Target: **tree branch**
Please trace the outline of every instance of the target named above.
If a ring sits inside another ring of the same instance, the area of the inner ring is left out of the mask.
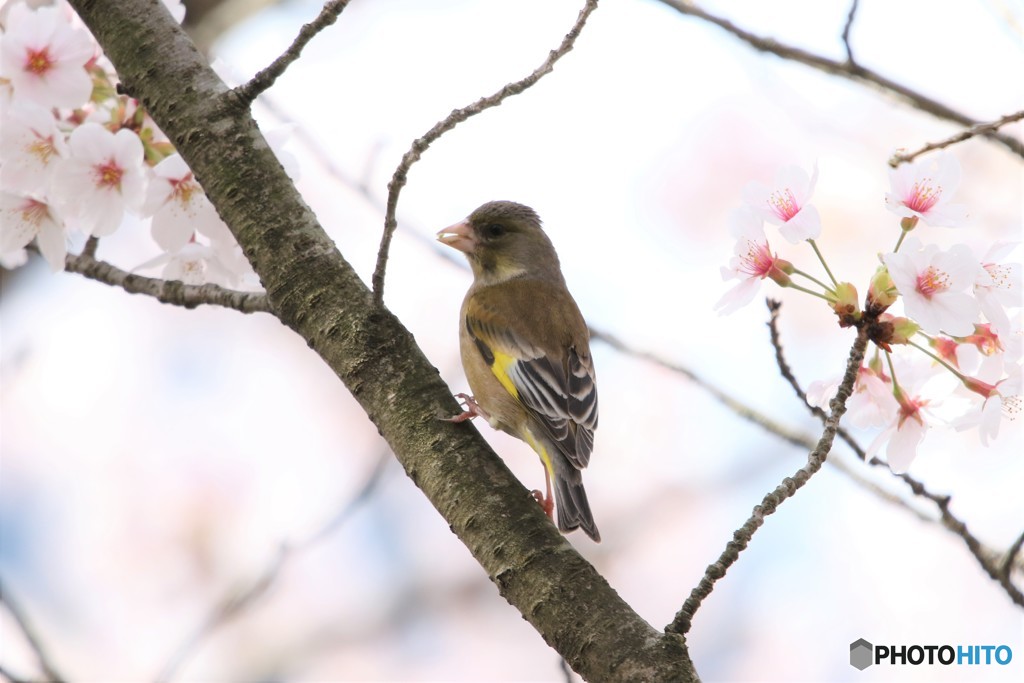
[[[336,22],[337,18],[348,5],[351,0],[331,0],[326,2],[317,18],[308,24],[303,25],[295,39],[288,49],[267,67],[259,72],[247,83],[234,89],[233,93],[239,102],[248,107],[263,92],[270,88],[292,63],[298,59],[305,46],[320,32]]]
[[[695,17],[720,27],[759,51],[768,53],[856,82],[872,86],[938,118],[950,121],[963,126],[974,126],[979,122],[937,101],[851,61],[838,61],[743,30],[728,20],[711,14],[685,0],[659,0],[682,14]],[[1024,158],[1024,143],[1017,139],[994,131],[989,131],[981,134],[1001,144],[1015,154]]]
[[[66,680],[57,670],[24,612],[16,601],[11,596],[9,588],[0,577],[0,600],[14,620],[36,658],[46,680],[57,682]],[[7,677],[13,680],[17,680],[11,673],[4,673]]]
[[[939,513],[939,520],[945,528],[960,537],[976,560],[990,577],[999,583],[1014,603],[1024,607],[1024,594],[1012,583],[1009,571],[1004,571],[997,563],[998,554],[983,545],[967,528],[966,524],[949,510],[951,496],[932,493],[919,481],[905,473],[899,474],[893,473],[887,463],[876,457],[867,458],[866,452],[846,430],[839,428],[839,436],[852,448],[859,458],[874,467],[881,467],[906,484],[915,496],[926,499],[934,503]],[[781,373],[810,412],[820,419],[826,420],[824,411],[808,402],[806,395],[785,358],[777,325],[778,315],[781,305],[778,301],[768,300],[770,315],[769,325],[771,342],[775,350],[776,360]],[[1006,556],[1012,563],[1015,552],[1008,552]]]
[[[1024,110],[1012,113],[992,122],[977,124],[959,133],[949,137],[941,141],[927,144],[916,151],[911,153],[895,153],[888,162],[891,167],[896,168],[901,164],[912,161],[919,156],[928,152],[948,147],[976,136],[992,132],[1010,123],[1024,119]]]
[[[815,447],[809,454],[806,464],[791,477],[787,477],[772,491],[765,495],[760,505],[755,506],[749,519],[736,531],[717,561],[709,566],[699,584],[691,593],[673,620],[666,628],[666,632],[686,634],[692,625],[692,619],[702,603],[712,591],[715,583],[723,577],[749,543],[754,533],[763,525],[765,517],[773,513],[786,500],[794,495],[823,465],[831,448],[841,418],[846,411],[846,403],[852,392],[867,345],[868,339],[866,330],[861,327],[851,348],[844,376],[837,393],[830,403],[831,412],[825,423],[824,430]]]
[[[841,37],[847,57],[847,62],[851,65],[856,64],[853,54],[851,46],[849,41],[852,28],[858,8],[859,0],[852,0],[851,5],[842,32]]]
[[[389,310],[374,303],[373,295],[323,230],[282,169],[247,110],[236,106],[228,91],[178,25],[164,12],[153,12],[150,0],[70,0],[125,82],[176,147],[239,242],[266,289],[271,310],[317,353],[352,393],[383,436],[406,471],[497,586],[499,592],[579,674],[591,681],[697,679],[682,637],[660,633],[633,611],[557,529],[472,425],[447,423],[437,418],[457,411],[457,402],[411,334]]]
[[[120,269],[106,262],[94,258],[96,242],[92,237],[81,254],[67,254],[65,265],[67,271],[80,274],[87,278],[122,289],[129,293],[147,295],[161,302],[192,309],[204,304],[233,309],[243,313],[271,312],[267,297],[261,293],[232,290],[212,284],[197,285],[187,285],[181,282],[137,275]]]
[[[598,0],[587,0],[573,26],[556,49],[551,51],[543,63],[522,80],[507,84],[494,94],[482,98],[463,108],[454,110],[444,119],[436,124],[425,134],[413,142],[411,147],[403,156],[388,185],[389,192],[386,205],[385,224],[372,281],[372,286],[375,305],[382,306],[385,274],[391,241],[397,226],[396,214],[399,195],[406,182],[409,170],[427,148],[442,135],[460,123],[485,110],[497,106],[509,97],[523,92],[553,70],[555,63],[572,49],[590,14],[596,9]]]

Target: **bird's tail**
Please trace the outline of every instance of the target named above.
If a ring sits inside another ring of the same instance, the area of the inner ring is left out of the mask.
[[[581,472],[573,467],[570,463],[564,463],[566,467],[556,467],[554,478],[558,528],[565,533],[580,527],[594,542],[600,542],[600,534],[596,526],[582,481]]]

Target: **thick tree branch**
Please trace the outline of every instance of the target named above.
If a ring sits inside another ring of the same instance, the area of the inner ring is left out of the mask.
[[[300,335],[352,392],[405,469],[495,583],[499,591],[583,677],[591,681],[634,680],[694,680],[696,676],[682,637],[661,634],[635,613],[554,526],[523,487],[471,425],[445,423],[437,417],[452,414],[459,408],[447,387],[406,328],[384,307],[374,305],[372,294],[325,233],[284,172],[248,112],[215,75],[181,29],[159,5],[146,0],[70,0],[126,83],[175,145],[234,234],[267,291],[271,308],[283,323]]]
[[[510,96],[516,95],[531,87],[554,68],[555,63],[572,49],[589,16],[597,8],[597,0],[586,0],[585,6],[580,12],[573,26],[556,49],[551,51],[543,63],[523,79],[507,84],[494,94],[482,98],[463,108],[454,110],[444,119],[436,124],[425,134],[413,142],[411,147],[403,156],[388,185],[389,192],[386,207],[385,224],[372,281],[375,305],[382,305],[386,267],[391,242],[397,226],[396,212],[400,192],[406,183],[409,170],[427,148],[442,135],[460,123],[485,110],[497,106]]]
[[[687,0],[658,0],[683,14],[695,17],[720,27],[757,50],[809,66],[829,74],[874,87],[938,118],[953,122],[963,126],[974,126],[979,122],[943,104],[893,80],[851,61],[838,61],[768,38],[757,35],[740,28],[728,20],[706,12]],[[993,131],[982,132],[985,137],[998,142],[1018,156],[1024,158],[1024,143],[1013,137]]]

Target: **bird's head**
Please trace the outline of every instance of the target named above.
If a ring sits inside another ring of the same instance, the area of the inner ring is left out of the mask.
[[[493,284],[524,275],[535,278],[562,280],[557,256],[549,239],[542,229],[540,218],[534,210],[524,205],[508,201],[493,201],[480,206],[464,220],[440,231],[437,240],[466,254],[477,282],[483,284]]]

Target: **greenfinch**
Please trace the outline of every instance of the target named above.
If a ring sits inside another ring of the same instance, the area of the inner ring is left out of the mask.
[[[466,254],[475,280],[465,296],[460,315],[460,347],[463,366],[473,397],[462,395],[468,409],[451,420],[462,421],[480,415],[493,427],[523,440],[538,454],[545,468],[546,496],[537,491],[532,492],[550,517],[556,502],[558,528],[565,533],[580,527],[594,542],[600,539],[582,482],[581,470],[588,465],[599,416],[594,367],[589,347],[589,329],[566,286],[556,253],[534,209],[510,201],[493,201],[478,207],[468,218],[437,233],[439,241]]]

